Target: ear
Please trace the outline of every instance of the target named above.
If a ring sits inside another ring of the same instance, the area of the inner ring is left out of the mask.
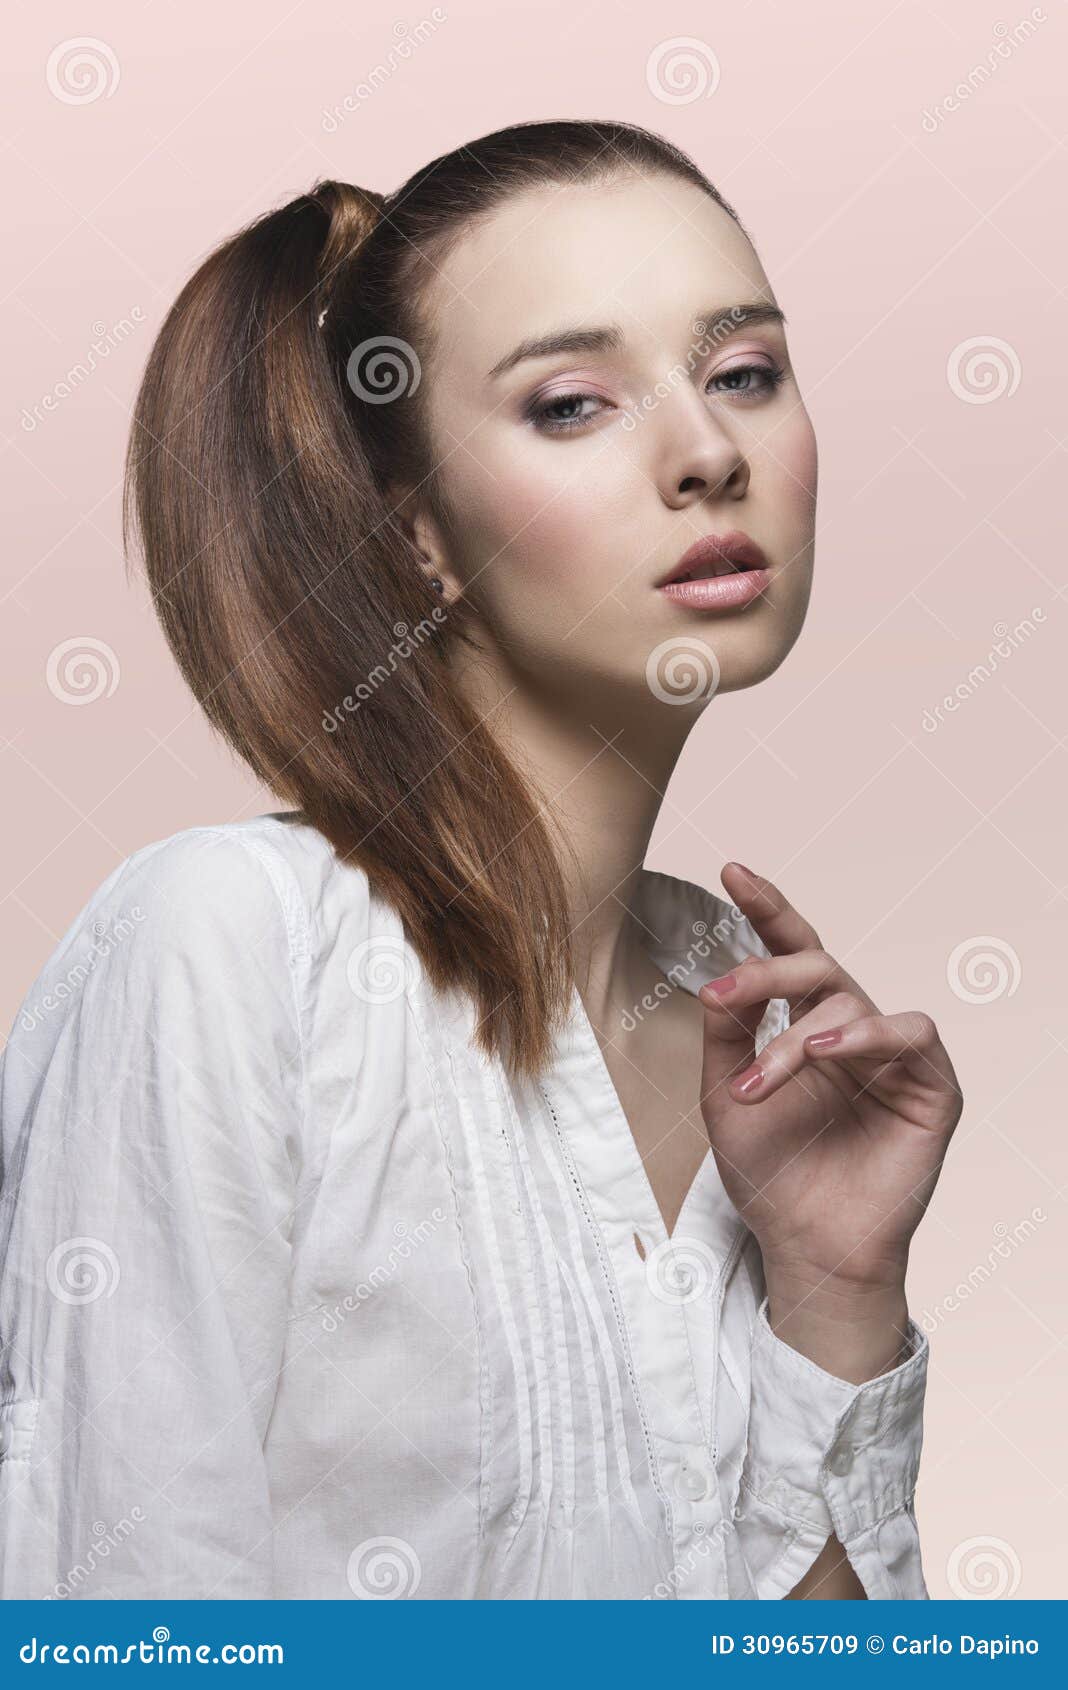
[[[402,491],[395,495],[394,516],[397,524],[405,534],[419,555],[418,562],[430,584],[436,578],[442,582],[442,590],[435,594],[443,604],[460,594],[461,584],[450,566],[445,536],[439,523],[416,493]]]

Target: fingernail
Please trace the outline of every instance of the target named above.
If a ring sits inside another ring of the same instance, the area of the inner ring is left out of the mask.
[[[708,991],[714,994],[717,998],[734,989],[737,984],[737,977],[733,971],[723,976],[709,981],[701,988],[701,992]]]
[[[750,879],[754,880],[758,879],[756,873],[745,864],[735,861],[735,865],[743,871]]]
[[[762,1082],[764,1077],[763,1071],[760,1065],[751,1065],[731,1083],[739,1095],[747,1095],[757,1089]]]
[[[842,1034],[840,1029],[834,1029],[806,1036],[803,1043],[808,1050],[820,1050],[831,1047],[840,1041]]]

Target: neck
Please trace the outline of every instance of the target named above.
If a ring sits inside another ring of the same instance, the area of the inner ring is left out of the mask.
[[[577,987],[594,1028],[608,1025],[615,1011],[636,1001],[660,976],[643,946],[644,930],[633,909],[648,845],[667,784],[696,714],[650,699],[613,699],[599,708],[596,701],[569,699],[530,689],[529,679],[500,690],[488,688],[484,670],[475,705],[497,730],[507,729],[507,747],[544,802],[544,816],[558,845],[569,898]]]

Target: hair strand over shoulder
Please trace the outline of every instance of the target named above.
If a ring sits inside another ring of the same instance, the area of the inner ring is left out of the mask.
[[[517,1074],[536,1075],[549,1058],[554,1030],[568,1014],[574,982],[569,908],[557,839],[546,822],[545,802],[455,685],[448,658],[450,642],[475,638],[464,598],[443,609],[390,493],[398,486],[418,487],[443,506],[418,374],[434,353],[428,297],[436,261],[477,219],[523,188],[655,170],[686,177],[731,211],[696,166],[662,137],[626,124],[564,121],[513,125],[434,160],[389,197],[330,180],[258,219],[212,252],[182,289],[155,342],[136,404],[127,465],[126,533],[138,537],[159,617],[181,670],[211,722],[266,785],[298,809],[400,914],[408,940],[435,988],[468,993],[476,1007],[478,1044]],[[387,401],[372,386],[372,369],[394,382]]]

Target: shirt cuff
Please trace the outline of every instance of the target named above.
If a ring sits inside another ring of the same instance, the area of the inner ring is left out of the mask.
[[[926,1598],[913,1506],[922,1440],[922,1422],[929,1349],[927,1336],[910,1318],[908,1335],[912,1353],[890,1371],[860,1385],[836,1378],[777,1336],[767,1321],[767,1296],[757,1311],[752,1330],[751,1393],[747,1447],[734,1519],[739,1534],[758,1555],[752,1572],[760,1596],[785,1596],[811,1564],[832,1532],[841,1542],[869,1597]]]

